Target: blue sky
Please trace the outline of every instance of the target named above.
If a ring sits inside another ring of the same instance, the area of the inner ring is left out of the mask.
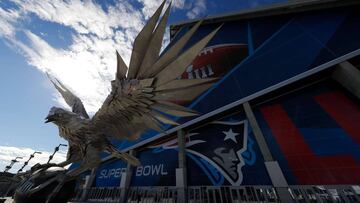
[[[55,146],[66,141],[60,138],[56,127],[51,124],[44,124],[44,120],[51,106],[65,106],[64,102],[49,82],[44,73],[46,72],[58,78],[68,87],[81,98],[90,114],[94,114],[108,94],[110,85],[109,81],[113,79],[115,71],[115,49],[117,49],[127,63],[129,61],[132,42],[148,18],[160,4],[162,0],[96,0],[92,1],[28,0],[0,0],[0,90],[1,94],[0,107],[0,171],[8,164],[10,159],[16,156],[28,156],[34,150],[39,150],[44,152],[32,161],[30,165],[40,162],[45,162]],[[287,1],[285,0],[224,0],[220,1],[210,0],[173,0],[172,12],[169,20],[169,24],[175,23],[199,17],[217,15]],[[63,151],[57,155],[55,161],[63,160],[67,152]],[[169,39],[167,32],[164,42],[166,44]],[[19,168],[21,164],[16,164],[13,171]]]

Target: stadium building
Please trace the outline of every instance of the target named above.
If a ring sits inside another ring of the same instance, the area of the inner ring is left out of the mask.
[[[200,112],[200,116],[178,120],[182,125],[170,126],[164,133],[148,132],[135,142],[126,141],[117,143],[119,149],[135,154],[143,165],[133,168],[119,160],[105,157],[102,165],[95,171],[86,175],[86,181],[79,188],[73,201],[120,202],[124,200],[136,202],[146,200],[150,202],[225,202],[258,201],[309,202],[314,200],[325,201],[360,202],[360,97],[360,2],[356,0],[305,0],[286,3],[225,15],[205,18],[185,49],[222,24],[221,29],[186,70],[183,74],[182,78],[219,78],[217,83],[192,102],[179,93],[177,102]],[[198,21],[195,20],[174,25],[170,28],[171,41],[170,46]]]

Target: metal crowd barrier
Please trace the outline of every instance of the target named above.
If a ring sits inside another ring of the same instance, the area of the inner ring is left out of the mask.
[[[204,187],[188,187],[188,194],[187,198],[189,203],[211,203],[215,202],[224,203],[252,202],[278,202],[279,200],[276,194],[275,189],[271,186],[243,186],[235,187],[231,186],[221,187],[206,186]]]
[[[93,202],[102,202],[107,203],[116,202],[120,202],[121,200],[121,193],[123,189],[116,187],[99,187],[97,188],[90,188],[87,194],[87,196],[86,200],[83,200],[83,193],[87,191],[84,189],[80,189],[75,192],[75,196],[72,198],[71,202],[78,202],[82,201]]]
[[[211,186],[191,186],[187,188],[186,198],[188,203],[210,203],[217,202],[221,203],[260,202],[283,202],[277,193],[275,188],[271,186],[225,186],[221,187]],[[90,188],[86,202],[121,202],[122,195],[126,195],[126,203],[174,203],[179,202],[178,195],[180,195],[181,188],[171,187],[132,187],[125,191],[122,189],[114,187],[110,188],[97,188]],[[360,186],[352,186],[348,185],[344,186],[339,185],[331,186],[319,186],[306,185],[302,186],[289,186],[288,190],[294,203],[313,203],[317,202],[322,203],[347,203],[360,202]],[[78,190],[72,202],[80,201],[84,190]]]
[[[84,189],[78,188],[75,190],[75,195],[71,198],[70,202],[76,202],[81,200],[82,195],[84,191]]]
[[[129,203],[175,203],[177,200],[177,189],[173,187],[131,187],[126,191],[127,193],[126,202]],[[99,202],[104,203],[121,202],[122,195],[126,195],[124,189],[119,188],[115,187],[100,187],[96,188],[90,188],[87,197],[86,202]],[[75,202],[86,201],[81,199],[85,191],[84,189],[80,189],[75,192],[75,195],[71,201],[71,202]]]
[[[88,194],[88,196],[87,201],[92,202],[120,202],[122,188],[109,187],[107,188],[91,188]]]
[[[176,203],[177,201],[177,190],[179,190],[175,187],[131,187],[133,188],[129,188],[127,198],[127,203]]]
[[[318,202],[323,203],[321,202],[351,203],[356,202],[360,203],[360,186],[338,185],[330,186],[332,185],[320,186],[305,186],[290,186],[289,191],[295,203],[307,203]]]

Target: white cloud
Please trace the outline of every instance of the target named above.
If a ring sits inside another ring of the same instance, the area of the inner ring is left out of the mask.
[[[23,166],[25,161],[29,159],[30,154],[31,154],[36,150],[29,148],[15,147],[5,146],[0,146],[0,169],[2,172],[5,168],[5,166],[9,165],[12,159],[16,157],[23,157],[22,159],[18,159],[19,162],[14,164],[12,168],[9,172],[15,173]],[[53,152],[42,151],[41,150],[42,154],[35,154],[34,158],[30,160],[28,166],[25,167],[23,171],[27,170],[32,166],[37,163],[43,164],[47,162],[49,157]],[[52,163],[59,163],[66,160],[66,152],[64,146],[60,151],[56,153],[51,162]]]
[[[129,63],[132,47],[132,43],[145,22],[156,9],[161,4],[162,0],[136,0],[144,7],[137,9],[126,0],[117,1],[114,5],[107,5],[105,10],[99,5],[93,1],[87,0],[87,1],[37,0],[10,0],[19,7],[17,10],[5,10],[0,7],[0,37],[7,39],[7,43],[23,54],[26,58],[28,63],[43,72],[48,72],[60,80],[79,97],[81,98],[87,110],[90,114],[94,114],[100,106],[110,91],[110,82],[114,77],[116,65],[116,60],[115,49],[119,51],[125,62]],[[44,38],[47,34],[42,32],[38,35],[22,26],[16,27],[17,24],[27,22],[31,23],[31,15],[35,15],[42,20],[63,25],[75,31],[71,35],[70,45],[65,48],[56,48],[50,45]],[[204,0],[188,3],[183,0],[173,0],[173,9],[184,9],[190,7],[187,17],[195,17],[202,14],[206,8]],[[58,93],[54,93],[54,98],[61,106],[67,106]],[[23,33],[27,40],[17,38],[15,33]],[[168,29],[164,40],[164,44],[169,43]]]
[[[149,18],[156,10],[163,1],[164,0],[136,0],[139,2],[143,5],[142,12],[145,17],[145,18]],[[185,0],[173,0],[172,3],[172,9],[184,9],[185,4]],[[165,9],[167,6],[168,5],[165,5]]]
[[[191,10],[188,11],[186,15],[187,15],[188,18],[193,19],[197,17],[199,17],[205,14],[206,10],[206,5],[205,0],[197,0],[196,2],[195,0],[192,6]]]
[[[19,13],[17,11],[13,10],[5,10],[0,7],[0,37],[8,38],[12,37],[15,33],[15,29],[14,24],[18,18],[19,17]]]
[[[114,6],[110,6],[107,13],[97,4],[92,1],[73,1],[51,0],[45,0],[41,1],[35,0],[13,0],[21,9],[22,13],[31,13],[35,14],[42,19],[51,22],[55,22],[72,28],[81,34],[94,34],[101,38],[105,38],[113,36],[113,28],[119,27],[126,28],[135,28],[140,29],[144,23],[141,20],[141,13],[133,8],[127,1],[120,1]]]

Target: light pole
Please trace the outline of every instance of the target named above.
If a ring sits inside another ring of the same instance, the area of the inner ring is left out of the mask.
[[[18,170],[18,173],[22,171],[27,164],[28,166],[29,161],[33,158],[34,158],[35,154],[41,154],[41,152],[36,151],[30,155],[29,159],[25,162],[24,161],[24,165]]]
[[[56,147],[55,148],[53,154],[49,156],[49,158],[47,162],[47,163],[51,163],[50,162],[53,158],[55,154],[55,153],[59,151],[59,147],[62,146],[68,146],[65,144],[60,144]]]
[[[15,159],[11,160],[11,161],[10,165],[6,166],[4,172],[8,172],[16,162],[20,162],[16,160],[18,159],[22,159],[24,157],[16,157]]]

